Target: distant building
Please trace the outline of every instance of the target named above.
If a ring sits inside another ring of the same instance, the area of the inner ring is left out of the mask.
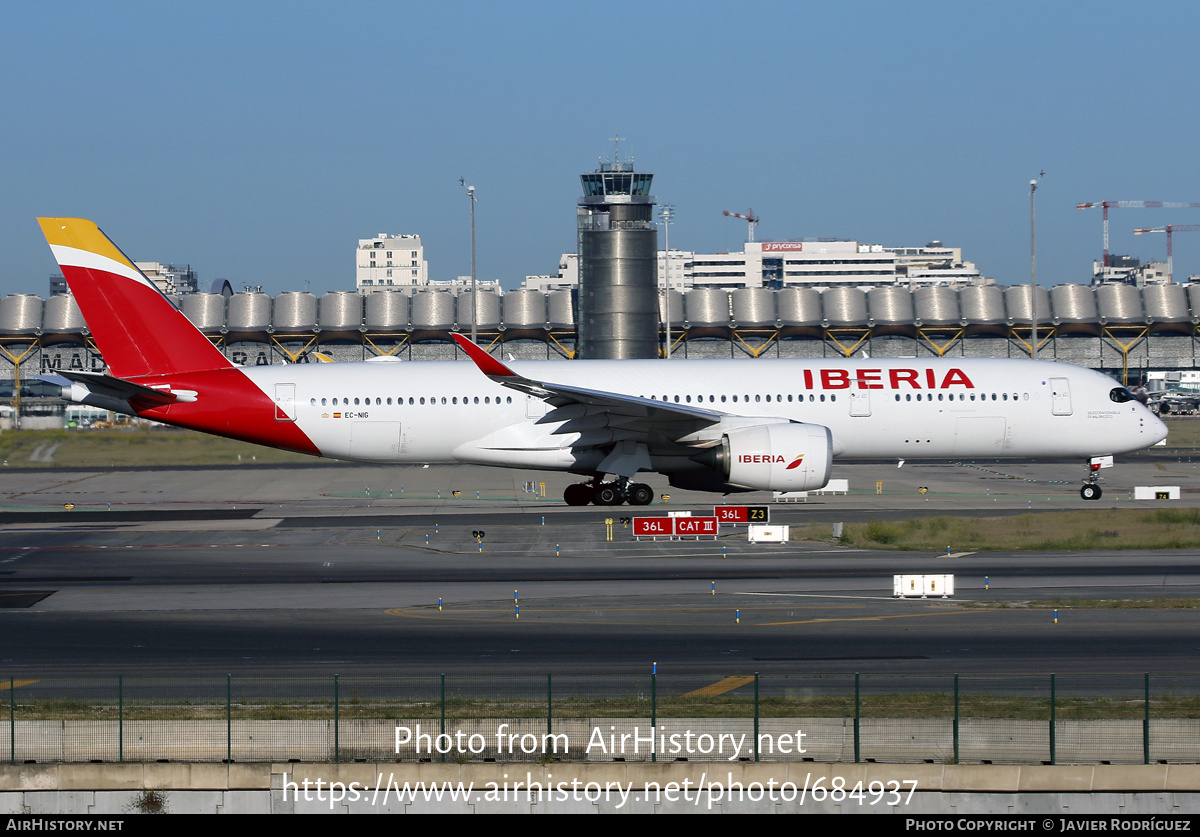
[[[665,270],[672,289],[681,291],[697,287],[730,288],[766,287],[776,289],[797,286],[818,288],[852,286],[864,289],[883,286],[964,285],[994,284],[994,280],[984,277],[972,262],[963,261],[960,248],[945,247],[938,240],[921,247],[886,247],[841,240],[814,240],[781,242],[747,242],[741,252],[704,254],[672,249],[669,260],[663,251],[658,252],[658,285],[661,289]],[[578,285],[577,255],[563,254],[557,275],[528,276],[524,287],[543,291],[572,288]]]
[[[532,275],[526,277],[523,288],[540,291],[544,293],[555,290],[569,290],[577,287],[579,279],[578,254],[568,253],[561,256],[559,263],[559,269],[557,274]]]
[[[70,293],[69,288],[63,275],[57,274],[49,276],[49,295],[51,296]]]
[[[1166,284],[1170,281],[1167,262],[1153,261],[1143,264],[1137,258],[1126,255],[1114,255],[1109,258],[1110,265],[1105,267],[1100,259],[1093,262],[1093,275],[1091,284],[1094,286],[1108,284],[1129,284],[1140,288],[1147,285]]]
[[[373,238],[359,240],[356,252],[356,288],[362,294],[391,287],[396,289],[423,286],[429,284],[428,265],[424,258],[421,240],[418,235],[403,235],[395,236],[382,233]]]
[[[152,281],[164,294],[173,295],[179,295],[196,293],[198,289],[198,273],[188,265],[179,268],[175,265],[148,261],[134,263],[136,267]]]
[[[472,282],[470,275],[463,275],[450,280],[430,280],[427,284],[431,287],[450,290],[457,295],[471,290]],[[476,277],[476,285],[481,290],[500,291],[500,284],[498,279],[485,279]]]

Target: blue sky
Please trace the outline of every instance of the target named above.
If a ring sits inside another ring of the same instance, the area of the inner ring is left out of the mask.
[[[581,172],[592,170],[618,133],[640,169],[655,172],[655,196],[676,206],[671,245],[703,252],[740,249],[747,227],[720,213],[755,208],[761,240],[832,236],[888,245],[914,245],[940,238],[1003,284],[1029,281],[1029,179],[1046,170],[1038,195],[1038,276],[1043,285],[1086,280],[1101,249],[1101,212],[1075,210],[1076,202],[1108,200],[1200,201],[1200,176],[1192,160],[1200,130],[1194,58],[1200,3],[599,3],[55,3],[4,3],[0,12],[0,293],[44,293],[53,262],[34,220],[40,214],[93,218],[132,258],[193,264],[205,281],[221,276],[270,291],[350,289],[355,240],[381,232],[421,234],[433,279],[470,273],[469,206],[458,177],[477,187],[478,274],[515,288],[526,274],[555,272],[558,254],[575,249],[574,214]],[[1133,236],[1134,227],[1200,223],[1200,209],[1113,210],[1112,252],[1164,259],[1165,236]],[[1200,233],[1176,235],[1176,278],[1200,272]]]

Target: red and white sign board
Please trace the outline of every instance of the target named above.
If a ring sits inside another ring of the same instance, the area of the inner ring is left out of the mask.
[[[676,535],[683,537],[716,537],[718,532],[718,521],[716,517],[689,517],[675,519],[676,529]]]
[[[634,517],[633,522],[633,533],[635,537],[647,537],[670,536],[675,535],[675,518],[641,517]]]
[[[633,534],[634,538],[647,537],[684,537],[693,538],[717,536],[719,529],[718,519],[714,517],[684,517],[666,518],[634,517],[633,522]]]
[[[746,506],[724,506],[714,506],[714,515],[720,523],[735,524],[758,523],[768,523],[770,519],[769,512],[769,507],[763,506],[750,507]]]

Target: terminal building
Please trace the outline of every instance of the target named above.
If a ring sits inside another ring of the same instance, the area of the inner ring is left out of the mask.
[[[865,291],[875,287],[898,286],[914,287],[940,285],[954,286],[994,284],[994,280],[984,277],[973,263],[962,260],[961,248],[944,247],[938,240],[921,247],[886,247],[847,240],[815,239],[802,241],[772,242],[747,242],[741,252],[708,254],[673,249],[669,252],[657,251],[657,285],[661,287],[665,278],[673,289],[682,291],[699,287],[724,288],[768,288],[809,287],[821,290],[833,287],[856,287]],[[536,290],[571,289],[579,285],[578,254],[562,254],[557,275],[527,276],[523,287]]]
[[[696,288],[670,291],[668,305],[659,305],[659,338],[664,340],[669,311],[672,358],[849,357],[865,352],[872,357],[1029,357],[1031,330],[1031,294],[1028,285],[882,286],[867,290],[848,284],[821,290],[811,287]],[[348,290],[317,295],[293,291],[271,296],[261,292],[188,294],[176,299],[183,313],[233,361],[248,365],[314,362],[318,353],[339,362],[386,355],[406,360],[461,358],[450,334],[471,332],[471,296],[432,286],[407,290],[383,289],[366,295]],[[1200,369],[1200,284],[1100,285],[1065,284],[1036,290],[1039,356],[1094,368],[1133,384],[1150,371]],[[13,294],[0,299],[0,381],[29,381],[29,375],[63,369],[102,371],[104,362],[95,349],[74,297]],[[577,357],[577,307],[571,290],[480,292],[479,342],[502,357],[537,359]]]

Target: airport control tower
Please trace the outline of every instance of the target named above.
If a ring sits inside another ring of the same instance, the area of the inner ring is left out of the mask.
[[[579,269],[577,358],[593,359],[658,358],[659,310],[657,284],[657,233],[651,222],[655,200],[650,194],[652,173],[635,173],[632,161],[623,162],[616,153],[612,164],[604,163],[593,173],[581,174],[583,193],[578,206]]]

